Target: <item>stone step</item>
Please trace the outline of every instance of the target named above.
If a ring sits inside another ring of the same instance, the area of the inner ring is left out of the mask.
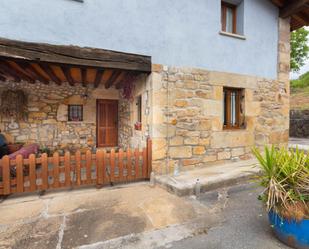
[[[195,187],[198,180],[201,187],[201,192],[205,192],[226,186],[230,186],[239,182],[246,181],[250,179],[256,179],[260,171],[259,165],[255,159],[254,160],[250,160],[228,163],[211,166],[207,166],[191,170],[181,172],[176,176],[171,175],[155,176],[155,182],[165,189],[179,196],[191,195],[195,194]]]

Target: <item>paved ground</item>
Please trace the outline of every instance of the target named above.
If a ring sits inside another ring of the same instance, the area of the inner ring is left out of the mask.
[[[200,197],[200,202],[204,205],[211,209],[217,209],[216,214],[222,217],[221,223],[212,227],[206,234],[204,234],[169,244],[161,248],[185,249],[189,248],[194,249],[286,249],[290,248],[278,241],[273,237],[271,229],[268,223],[266,215],[261,204],[256,198],[261,191],[261,189],[254,183],[235,186],[206,194],[205,194]]]
[[[251,184],[239,185],[222,189],[202,195],[197,199],[193,197],[177,197],[158,187],[152,187],[147,184],[133,184],[122,188],[104,189],[99,190],[87,189],[49,194],[41,197],[33,196],[18,198],[9,198],[0,204],[0,248],[16,248],[20,249],[53,248],[109,249],[128,248],[162,248],[223,249],[227,248],[240,249],[244,248],[253,249],[287,249],[272,236],[262,205],[257,201],[257,196],[260,191],[256,186]]]
[[[213,219],[201,219],[201,217],[213,217],[204,206],[173,195],[158,187],[153,187],[142,183],[125,186],[121,188],[89,189],[51,193],[41,196],[34,195],[18,198],[9,198],[0,204],[0,248],[16,248],[20,249],[29,248],[33,249],[68,248],[73,248],[85,245],[90,245],[102,241],[109,241],[113,239],[134,234],[145,233],[175,225],[193,222],[194,226],[184,229],[180,238],[185,237],[202,227],[211,227]],[[155,240],[161,241],[162,234],[158,234],[153,241],[150,237],[146,243],[156,243]],[[170,236],[166,243],[176,239],[172,231]]]

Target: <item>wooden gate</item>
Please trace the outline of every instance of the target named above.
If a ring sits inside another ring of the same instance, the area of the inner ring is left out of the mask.
[[[4,156],[0,161],[0,195],[8,195],[14,193],[19,193],[41,191],[50,189],[69,188],[85,185],[91,185],[102,186],[117,183],[124,183],[141,180],[146,180],[150,178],[151,168],[151,140],[148,138],[146,147],[141,150],[137,149],[128,149],[125,151],[120,148],[117,152],[113,149],[108,152],[105,150],[98,150],[95,154],[88,150],[85,154],[78,151],[73,155],[69,152],[65,152],[64,156],[59,156],[59,153],[54,153],[52,157],[48,157],[47,154],[42,154],[39,158],[32,154],[26,160],[20,155],[14,160],[10,160],[8,156]]]

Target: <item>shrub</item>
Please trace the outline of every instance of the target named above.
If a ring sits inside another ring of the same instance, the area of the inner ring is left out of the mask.
[[[309,156],[302,151],[298,150],[288,150],[284,148],[278,149],[273,146],[270,148],[266,146],[264,156],[257,148],[253,149],[253,152],[260,164],[262,169],[261,184],[265,189],[260,198],[265,201],[268,211],[273,210],[287,218],[293,218],[299,220],[309,217],[309,209],[308,205],[309,201]]]

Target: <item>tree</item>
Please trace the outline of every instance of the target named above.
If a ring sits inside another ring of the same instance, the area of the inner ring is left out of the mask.
[[[291,71],[296,72],[298,72],[303,65],[305,65],[306,59],[308,59],[309,57],[309,45],[308,47],[309,32],[305,28],[301,28],[297,30],[292,32],[291,35]]]

